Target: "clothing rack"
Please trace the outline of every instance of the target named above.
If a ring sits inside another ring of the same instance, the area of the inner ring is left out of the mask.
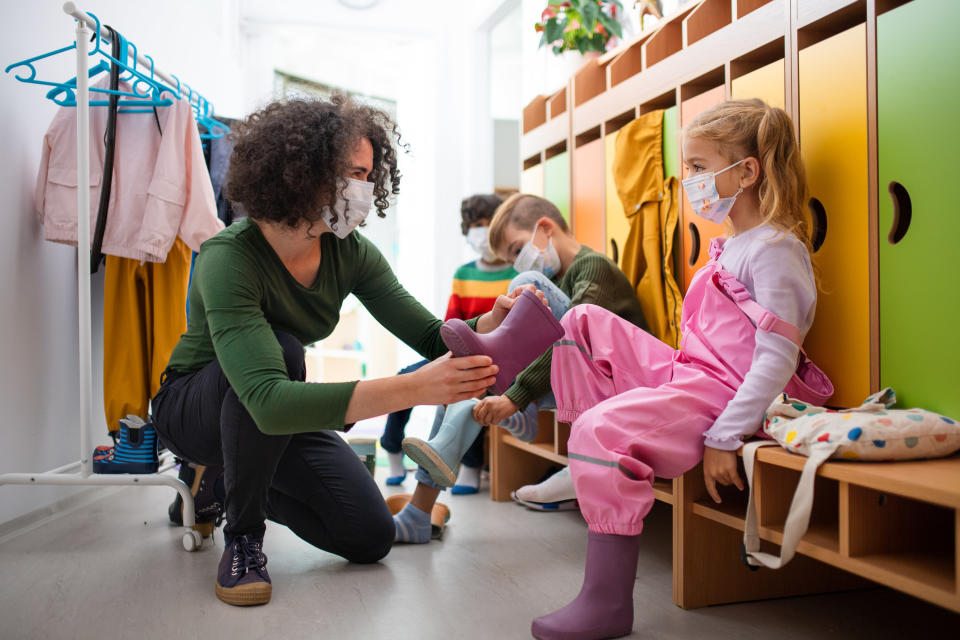
[[[64,12],[76,19],[76,72],[78,180],[77,202],[78,222],[77,237],[78,241],[77,262],[79,349],[80,441],[80,460],[40,473],[12,473],[0,474],[0,485],[147,486],[169,486],[177,490],[183,501],[183,547],[188,551],[197,551],[201,546],[201,534],[193,529],[195,522],[194,502],[188,486],[174,476],[164,474],[176,465],[173,455],[168,451],[161,456],[159,470],[153,474],[93,474],[92,469],[92,454],[90,433],[93,401],[92,374],[91,315],[91,289],[89,271],[90,258],[89,127],[89,87],[87,46],[92,29],[99,33],[99,22],[93,19],[72,1],[63,4]],[[161,79],[179,91],[186,86],[173,76],[155,69],[151,58],[133,50],[129,50],[129,57]],[[191,106],[195,95],[204,114],[213,112],[204,99],[188,87]],[[108,39],[107,34],[100,33],[101,39]]]

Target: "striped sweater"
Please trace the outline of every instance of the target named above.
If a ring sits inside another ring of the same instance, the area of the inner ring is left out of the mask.
[[[449,299],[445,320],[455,318],[466,320],[490,311],[499,295],[506,294],[509,283],[518,274],[510,265],[491,271],[482,269],[475,260],[458,268],[454,275],[451,295]]]

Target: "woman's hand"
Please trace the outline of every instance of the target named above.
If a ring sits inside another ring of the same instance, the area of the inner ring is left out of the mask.
[[[705,447],[703,463],[703,468],[705,484],[708,493],[717,504],[722,502],[716,487],[716,482],[725,486],[733,484],[742,491],[744,487],[737,469],[737,455],[735,451],[728,451]]]
[[[496,300],[493,309],[479,318],[476,327],[477,333],[488,333],[499,327],[509,312],[524,289],[528,289],[534,292],[543,304],[549,308],[548,304],[543,293],[537,289],[533,284],[528,285],[522,285],[516,288],[507,295],[500,295]]]
[[[519,407],[507,396],[490,396],[480,401],[473,409],[473,417],[475,421],[483,425],[497,425],[511,415],[519,411]]]
[[[495,383],[498,366],[492,364],[490,356],[478,355],[455,358],[449,353],[425,365],[417,371],[406,375],[414,378],[415,397],[408,406],[450,404],[482,395],[488,387]]]

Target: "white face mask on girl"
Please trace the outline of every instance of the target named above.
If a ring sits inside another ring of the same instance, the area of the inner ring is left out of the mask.
[[[715,176],[743,162],[741,160],[715,172],[706,172],[683,180],[682,184],[695,213],[706,219],[716,223],[721,223],[729,214],[737,197],[743,191],[742,187],[732,197],[720,198],[715,183]]]
[[[370,182],[340,178],[337,184],[337,196],[333,207],[324,207],[320,217],[338,238],[343,239],[357,227],[367,216],[372,205],[374,184]],[[334,213],[337,217],[337,222],[333,222]],[[340,194],[342,188],[342,197]]]
[[[492,263],[498,260],[497,256],[492,252],[489,246],[488,231],[488,227],[476,227],[468,229],[466,240],[468,244],[485,262]]]
[[[533,231],[530,241],[523,246],[514,262],[514,269],[518,272],[531,271],[538,271],[550,278],[560,270],[561,264],[558,254],[552,243],[552,239],[548,239],[548,246],[544,249],[540,249],[535,246],[533,241],[539,228],[538,224]]]

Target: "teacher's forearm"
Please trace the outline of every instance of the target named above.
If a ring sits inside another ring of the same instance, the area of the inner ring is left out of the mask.
[[[356,386],[350,399],[345,416],[345,424],[352,424],[358,421],[383,415],[415,406],[418,402],[417,391],[410,374],[406,374],[364,381],[360,381]]]

